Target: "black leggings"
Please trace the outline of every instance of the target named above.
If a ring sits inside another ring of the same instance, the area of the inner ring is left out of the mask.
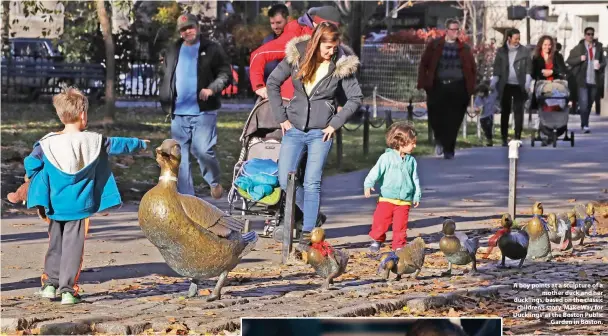
[[[507,141],[508,136],[509,120],[512,104],[513,106],[514,119],[515,127],[515,139],[520,141],[523,126],[524,108],[524,103],[526,99],[526,94],[519,85],[515,85],[507,84],[503,90],[501,102],[501,133],[503,141]]]

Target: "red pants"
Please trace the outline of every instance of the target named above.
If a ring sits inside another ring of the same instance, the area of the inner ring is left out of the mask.
[[[369,235],[372,239],[378,242],[384,242],[386,239],[386,233],[391,225],[393,225],[393,235],[392,248],[395,249],[400,248],[406,245],[407,229],[410,205],[397,205],[387,202],[378,202],[377,207],[374,214],[372,226]]]

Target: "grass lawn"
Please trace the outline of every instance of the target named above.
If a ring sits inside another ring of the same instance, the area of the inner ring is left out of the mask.
[[[62,126],[58,120],[52,106],[48,104],[2,104],[1,145],[2,167],[2,199],[24,181],[23,158],[28,155],[35,141],[50,132],[60,130]],[[170,123],[160,109],[148,108],[117,109],[117,121],[111,126],[105,128],[95,122],[101,120],[102,114],[101,106],[92,106],[89,115],[92,125],[89,129],[110,136],[130,136],[151,140],[151,147],[155,148],[165,139],[169,137]],[[370,127],[369,156],[363,156],[363,126],[352,132],[344,131],[342,167],[338,168],[336,146],[332,150],[326,170],[326,176],[339,173],[371,168],[385,148],[385,125],[378,128]],[[112,157],[115,163],[113,170],[125,201],[136,201],[157,182],[159,169],[152,155],[152,150],[131,156]],[[241,149],[239,138],[248,113],[220,113],[218,123],[218,133],[219,137],[217,151],[222,170],[221,183],[227,189],[231,185],[233,168]],[[414,121],[419,135],[415,155],[420,156],[432,154],[433,149],[428,141],[426,121]],[[476,126],[472,123],[468,128],[468,136],[466,140],[459,137],[457,147],[462,148],[482,145],[482,141],[476,138]],[[204,195],[208,194],[209,188],[203,180],[196,164],[193,164],[194,176],[197,193]],[[350,125],[351,130],[357,125]]]

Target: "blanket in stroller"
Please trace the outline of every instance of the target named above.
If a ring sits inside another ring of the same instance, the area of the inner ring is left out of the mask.
[[[277,186],[279,185],[278,178],[278,166],[275,161],[268,159],[262,159],[254,158],[244,163],[239,177],[234,182],[235,185],[247,192],[254,201],[259,201],[265,197],[272,194]]]
[[[544,98],[544,106],[549,108],[543,110],[550,111],[560,111],[564,109],[567,103],[567,99],[566,99],[569,95],[568,85],[566,81],[562,80],[556,80],[552,81],[540,81],[536,87],[536,91],[535,94],[537,99]]]

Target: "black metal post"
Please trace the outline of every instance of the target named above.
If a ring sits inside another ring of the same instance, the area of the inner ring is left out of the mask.
[[[409,104],[407,107],[407,111],[408,117],[407,117],[409,121],[413,121],[413,101],[410,97]]]
[[[386,127],[388,130],[393,123],[392,115],[392,111],[390,110],[386,110],[385,113],[385,117]]]
[[[336,131],[336,135],[337,153],[337,163],[338,169],[342,169],[341,168],[343,153],[343,139],[342,128],[340,128],[340,129]]]
[[[282,262],[284,265],[287,261],[292,250],[293,231],[295,219],[295,193],[296,189],[297,177],[296,172],[290,172],[288,175],[288,181],[286,191],[285,207],[284,220],[283,241],[282,252]]]
[[[369,153],[369,139],[370,125],[369,106],[367,106],[363,116],[363,151],[366,157]]]

